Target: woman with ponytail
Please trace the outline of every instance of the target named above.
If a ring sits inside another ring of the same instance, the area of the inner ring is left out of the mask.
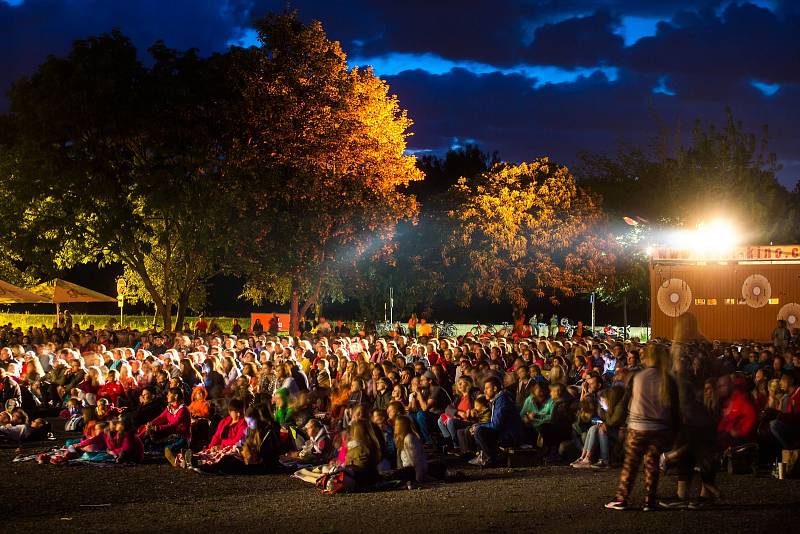
[[[636,373],[630,380],[626,396],[629,402],[625,447],[625,458],[615,500],[606,504],[606,508],[618,510],[628,509],[628,498],[640,466],[644,461],[644,487],[646,496],[644,511],[656,510],[656,496],[659,474],[659,455],[671,447],[674,435],[680,424],[680,412],[678,388],[670,372],[672,364],[669,351],[665,345],[649,345],[645,358],[646,368]]]

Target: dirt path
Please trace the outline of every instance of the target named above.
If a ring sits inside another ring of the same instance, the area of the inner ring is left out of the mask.
[[[620,512],[606,511],[602,505],[612,497],[619,471],[598,472],[573,470],[568,467],[545,467],[481,470],[464,466],[465,480],[424,489],[390,491],[364,494],[324,496],[312,487],[282,475],[250,477],[210,476],[175,470],[166,465],[144,465],[129,467],[40,466],[33,463],[12,464],[13,450],[0,450],[0,512],[8,532],[92,531],[115,532],[147,531],[200,532],[407,532],[411,533],[536,531],[541,532],[690,532],[700,534],[713,528],[713,532],[792,532],[800,519],[800,480],[780,481],[766,477],[720,475],[719,485],[725,497],[723,504],[709,510],[642,513],[638,511]],[[668,495],[675,485],[675,477],[667,477],[661,486],[661,494]],[[633,503],[642,501],[639,485]]]

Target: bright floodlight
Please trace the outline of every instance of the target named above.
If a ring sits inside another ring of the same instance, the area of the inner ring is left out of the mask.
[[[689,233],[689,246],[697,252],[710,253],[717,253],[730,250],[739,243],[739,234],[732,224],[719,218],[708,223],[698,225],[696,232]]]

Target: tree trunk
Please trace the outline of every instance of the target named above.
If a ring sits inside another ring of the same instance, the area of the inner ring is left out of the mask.
[[[172,331],[172,323],[171,319],[172,315],[172,305],[171,300],[167,298],[162,306],[161,310],[161,314],[163,322],[163,332],[167,333]]]
[[[299,335],[299,320],[300,314],[299,305],[300,293],[299,282],[293,279],[291,285],[291,294],[290,317],[289,331],[290,335]]]
[[[176,330],[182,329],[185,318],[188,305],[189,296],[187,292],[187,294],[180,294],[177,305],[177,312],[175,324],[176,326]]]

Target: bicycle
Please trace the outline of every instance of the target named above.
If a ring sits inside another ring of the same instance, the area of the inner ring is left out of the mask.
[[[454,337],[455,333],[455,325],[451,323],[443,321],[438,322],[434,323],[433,329],[436,337],[439,338],[447,338]]]
[[[490,327],[488,326],[482,325],[479,321],[475,326],[470,329],[470,333],[474,335],[475,336],[479,336],[483,334]]]

